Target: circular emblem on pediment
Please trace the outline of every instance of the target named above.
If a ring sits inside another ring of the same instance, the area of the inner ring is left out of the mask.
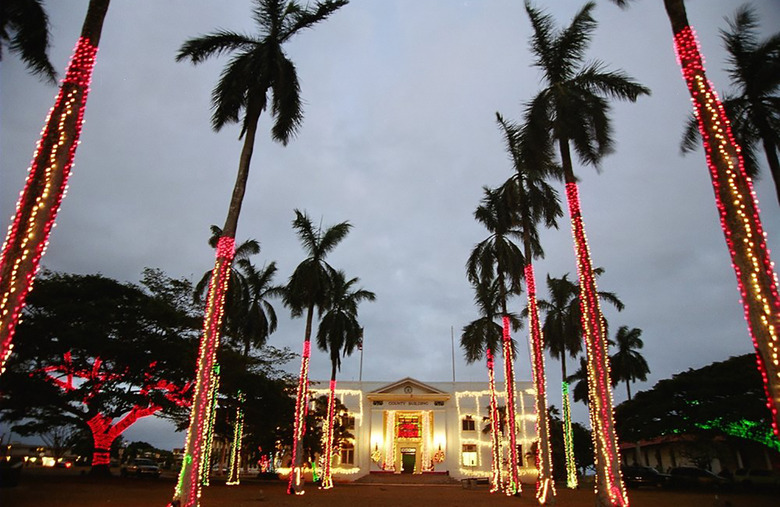
[[[407,394],[411,394],[413,392],[413,388],[411,386],[408,386],[404,387],[404,392]]]

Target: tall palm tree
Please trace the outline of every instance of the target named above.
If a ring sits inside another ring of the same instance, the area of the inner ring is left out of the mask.
[[[563,215],[557,193],[544,179],[548,177],[560,175],[559,168],[553,162],[551,143],[542,144],[531,142],[526,138],[518,125],[507,121],[497,112],[497,120],[503,135],[507,151],[512,161],[514,174],[503,186],[502,190],[518,212],[519,224],[523,239],[524,273],[527,289],[527,304],[530,334],[530,347],[532,359],[532,375],[535,388],[535,406],[537,417],[536,426],[539,439],[538,468],[539,472],[536,493],[539,504],[555,504],[555,492],[552,465],[552,456],[547,413],[547,388],[544,358],[544,342],[539,318],[533,262],[533,258],[542,258],[544,254],[540,241],[537,226],[541,221],[546,227],[557,227],[557,219]]]
[[[326,256],[345,238],[351,228],[351,224],[344,222],[332,226],[324,230],[314,227],[309,216],[295,209],[296,218],[291,222],[308,256],[296,268],[290,277],[283,296],[283,303],[290,309],[292,317],[301,317],[305,312],[306,322],[301,366],[296,401],[292,455],[293,459],[288,488],[288,494],[303,494],[302,466],[304,457],[303,440],[308,402],[308,369],[310,354],[310,345],[315,307],[320,315],[331,305],[331,297],[336,270],[325,261]]]
[[[318,328],[317,339],[317,346],[321,350],[329,353],[332,367],[329,387],[328,412],[324,436],[324,464],[321,477],[323,490],[333,488],[331,465],[333,450],[335,407],[336,376],[341,364],[341,356],[350,356],[361,343],[363,331],[358,320],[358,303],[365,301],[373,301],[377,298],[373,292],[363,289],[352,289],[359,282],[359,278],[352,278],[347,280],[344,272],[340,270],[334,272],[331,280],[328,310],[322,318]]]
[[[727,70],[735,91],[723,97],[723,106],[730,121],[733,134],[740,147],[747,174],[754,178],[759,174],[755,145],[762,144],[770,172],[774,181],[777,198],[780,204],[780,161],[777,154],[780,149],[780,64],[780,32],[760,42],[757,31],[759,25],[755,10],[745,4],[736,11],[733,21],[728,21],[729,30],[721,30],[721,38],[728,53]],[[694,151],[701,141],[697,119],[692,114],[687,124],[681,146],[683,153]]]
[[[584,63],[585,53],[597,24],[590,14],[596,4],[588,3],[577,13],[569,26],[558,31],[552,17],[534,8],[526,1],[526,7],[533,29],[531,44],[536,64],[542,71],[546,86],[527,106],[527,123],[538,132],[545,132],[558,144],[563,169],[582,294],[581,303],[584,337],[589,365],[590,415],[594,436],[598,502],[604,505],[626,505],[628,500],[619,469],[619,449],[614,427],[611,388],[609,381],[609,359],[596,285],[581,212],[577,181],[573,170],[571,150],[572,145],[582,163],[597,165],[602,157],[611,151],[613,143],[607,98],[635,101],[640,95],[649,94],[649,90],[621,71],[608,71],[601,62]]]
[[[4,0],[0,5],[0,62],[2,58],[2,52],[4,44],[12,52],[18,53],[23,62],[27,65],[30,72],[43,78],[52,84],[56,83],[56,73],[50,61],[47,53],[49,46],[49,20],[41,0]]]
[[[491,492],[497,492],[501,487],[501,449],[500,434],[498,430],[492,432],[493,428],[500,428],[499,419],[499,409],[495,387],[494,358],[502,343],[503,334],[502,325],[495,322],[501,314],[499,297],[501,293],[497,279],[490,282],[481,281],[472,284],[475,293],[474,300],[481,317],[464,326],[460,340],[460,344],[464,351],[466,362],[471,364],[482,359],[484,351],[488,373],[490,396],[489,412],[490,416],[492,460],[491,465]],[[520,320],[515,314],[509,313],[510,322],[514,331],[520,330]],[[512,347],[516,347],[513,340]]]
[[[628,400],[631,400],[631,394],[630,383],[638,380],[645,381],[650,370],[646,360],[639,351],[644,346],[641,336],[642,330],[637,328],[630,329],[626,326],[622,326],[617,331],[616,338],[617,352],[611,356],[612,374],[612,383],[614,388],[619,382],[624,381],[626,384]]]
[[[778,291],[777,276],[767,245],[751,181],[746,172],[741,150],[735,139],[725,109],[707,76],[695,34],[689,23],[684,0],[663,0],[670,22],[682,74],[690,93],[702,138],[724,237],[730,254],[750,334],[756,351],[758,367],[763,379],[769,407],[772,414],[772,426],[776,437],[780,438],[780,295]],[[627,0],[612,0],[624,6]]]
[[[516,442],[516,422],[514,366],[515,351],[512,345],[508,304],[509,296],[520,294],[523,265],[523,256],[521,250],[511,239],[522,239],[521,231],[517,227],[517,212],[511,208],[504,192],[499,189],[484,188],[484,198],[474,213],[474,217],[490,232],[490,236],[475,246],[467,262],[466,270],[469,281],[473,284],[496,282],[498,287],[498,303],[502,318],[502,345],[504,360],[507,405],[509,428],[509,473],[507,495],[519,494],[521,490],[518,468],[520,464]]]
[[[588,388],[587,365],[587,360],[583,357],[579,357],[579,368],[572,374],[566,378],[566,382],[570,385],[573,385],[572,396],[575,402],[583,402],[586,406],[588,403]]]
[[[80,36],[53,106],[46,121],[30,167],[25,185],[20,195],[13,221],[9,228],[0,256],[0,375],[5,369],[5,364],[12,350],[12,340],[27,295],[30,291],[63,198],[79,141],[89,88],[104,20],[110,0],[90,0]],[[12,5],[4,1],[2,9],[7,9]]]
[[[255,37],[224,30],[186,41],[177,55],[177,61],[188,60],[196,64],[223,53],[234,53],[212,93],[213,112],[211,125],[216,131],[228,124],[241,122],[243,142],[236,179],[217,251],[204,319],[204,331],[199,352],[195,389],[185,447],[185,457],[173,501],[185,506],[196,505],[200,496],[200,486],[197,480],[202,462],[202,446],[204,423],[208,418],[209,375],[218,346],[224,302],[224,292],[229,276],[234,250],[236,230],[247,183],[259,118],[269,105],[273,123],[271,134],[273,139],[286,145],[301,125],[303,116],[300,88],[295,67],[282,48],[294,35],[324,20],[341,7],[347,4],[347,0],[328,0],[304,7],[295,1],[271,0],[255,0],[252,16],[259,29],[259,36]]]

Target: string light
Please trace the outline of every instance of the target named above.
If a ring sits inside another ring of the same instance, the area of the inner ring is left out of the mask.
[[[703,60],[695,33],[689,25],[674,35],[677,58],[690,94],[704,146],[722,228],[731,257],[751,338],[756,352],[757,366],[762,376],[768,407],[772,414],[772,428],[776,437],[780,439],[780,428],[778,424],[778,410],[780,406],[780,342],[778,338],[780,323],[780,299],[777,288],[777,276],[767,247],[756,196],[750,179],[746,174],[740,148],[734,139],[730,124],[722,104],[706,75]]]
[[[321,487],[323,489],[329,489],[333,488],[333,482],[331,473],[331,469],[333,453],[334,427],[335,421],[335,400],[336,380],[332,379],[329,384],[328,405],[328,415],[326,425],[326,430],[324,434],[323,456],[324,460]]]
[[[568,382],[562,381],[562,408],[564,444],[566,467],[567,487],[575,490],[578,486],[578,481],[574,451],[572,422],[571,415],[571,403]]]
[[[503,351],[504,355],[506,399],[507,405],[506,407],[509,437],[509,465],[510,469],[507,478],[506,494],[509,496],[515,495],[520,493],[522,488],[519,478],[519,466],[516,429],[515,387],[514,364],[512,352],[513,352],[509,328],[510,324],[509,317],[505,314],[502,318],[503,328]]]
[[[203,461],[204,465],[201,468],[201,484],[207,487],[210,483],[211,459],[214,437],[214,426],[216,421],[217,403],[220,375],[220,365],[216,362],[212,370],[212,378],[211,382],[212,388],[210,414],[206,436],[206,447],[203,454]]]
[[[305,340],[303,346],[301,367],[296,397],[295,414],[293,434],[292,463],[292,472],[290,473],[288,486],[287,490],[288,494],[292,494],[301,495],[305,493],[303,489],[303,482],[302,469],[299,459],[302,461],[303,444],[303,437],[305,433],[306,417],[308,410],[308,375],[311,345],[309,340]]]
[[[61,203],[66,193],[68,180],[79,141],[90,82],[98,48],[87,38],[81,37],[77,43],[53,106],[47,117],[30,166],[26,182],[20,196],[0,254],[0,374],[5,371],[5,364],[12,351],[12,340],[27,295],[31,289],[43,255]]]
[[[240,473],[239,473],[241,454],[243,432],[244,416],[243,406],[245,399],[245,395],[239,390],[237,394],[237,402],[235,419],[234,424],[234,432],[229,464],[229,476],[226,485],[231,486],[240,484]]]
[[[501,449],[498,407],[495,384],[494,357],[492,351],[489,346],[486,350],[489,388],[490,396],[490,403],[489,408],[490,412],[491,434],[491,451],[492,455],[490,485],[490,492],[493,493],[500,490],[502,482],[501,475]]]
[[[384,444],[385,448],[384,453],[384,461],[382,467],[383,471],[395,471],[396,438],[395,437],[396,411],[392,410],[385,411],[385,432]]]

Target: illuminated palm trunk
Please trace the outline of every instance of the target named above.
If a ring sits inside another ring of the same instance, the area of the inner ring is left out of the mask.
[[[494,357],[492,350],[488,347],[486,350],[490,397],[491,448],[492,454],[490,492],[492,493],[501,490],[501,454],[500,423],[495,385]]]
[[[778,297],[777,278],[767,245],[751,180],[745,172],[740,148],[735,141],[723,107],[706,75],[695,34],[688,23],[683,2],[666,0],[665,4],[672,26],[677,57],[694,106],[694,110],[702,137],[722,228],[735,272],[748,327],[756,352],[758,368],[762,376],[769,407],[772,414],[772,426],[776,437],[780,438],[780,341],[778,337],[780,330],[780,297]]]
[[[323,462],[321,487],[324,489],[329,489],[333,487],[332,474],[331,468],[333,453],[334,427],[335,421],[335,397],[336,381],[333,377],[330,382],[328,401],[328,414],[324,439],[323,454],[324,462]]]
[[[204,486],[210,486],[211,458],[213,448],[214,432],[214,426],[216,418],[217,401],[219,386],[219,378],[220,366],[216,362],[212,370],[211,391],[211,404],[209,418],[207,425],[204,454],[202,458],[204,465],[201,469],[201,484]]]
[[[308,410],[308,376],[311,346],[311,335],[313,316],[313,306],[308,309],[305,337],[303,347],[299,379],[296,396],[293,433],[292,461],[287,491],[288,494],[300,495],[304,494],[303,466],[304,458],[303,439],[306,428],[306,417]]]
[[[234,432],[229,465],[229,476],[226,485],[240,485],[240,466],[243,432],[244,414],[243,405],[245,398],[243,393],[239,390],[237,398],[237,404],[234,425]]]
[[[508,425],[509,439],[509,469],[506,492],[508,496],[519,494],[522,488],[520,482],[518,469],[520,464],[517,446],[516,429],[515,382],[513,353],[510,335],[510,322],[509,318],[506,314],[502,317],[503,329],[503,347],[505,372],[506,392],[506,417]]]
[[[628,497],[621,477],[619,448],[614,426],[613,405],[607,340],[603,327],[603,317],[601,312],[593,268],[581,213],[577,184],[569,178],[571,173],[567,172],[566,192],[572,226],[580,287],[581,320],[587,360],[589,399],[589,412],[593,438],[596,470],[596,483],[597,505],[610,506],[628,506]],[[566,146],[565,154],[568,154],[568,143],[561,140],[561,147]]]
[[[575,490],[578,486],[578,479],[576,467],[576,463],[574,453],[573,434],[571,416],[571,404],[568,383],[564,380],[562,383],[562,415],[563,419],[562,423],[563,429],[564,447],[566,467],[566,473],[567,487]]]
[[[31,289],[66,190],[81,132],[88,93],[104,19],[109,5],[109,0],[91,0],[79,38],[54,104],[47,118],[30,167],[25,185],[22,191],[0,255],[0,374],[4,371],[6,362],[12,351],[12,340],[27,295]]]
[[[216,259],[209,286],[203,332],[199,347],[196,380],[189,425],[186,436],[183,461],[172,504],[179,507],[198,506],[201,494],[201,484],[202,468],[207,465],[204,458],[209,454],[206,450],[213,402],[215,377],[213,373],[218,347],[224,307],[224,301],[230,277],[232,261],[235,251],[233,238],[224,236],[218,240]]]
[[[549,422],[547,412],[546,382],[544,356],[543,339],[539,316],[536,294],[535,279],[533,265],[530,261],[530,256],[526,255],[527,263],[524,270],[527,289],[530,329],[533,381],[535,389],[536,427],[539,443],[536,466],[539,472],[536,497],[541,505],[550,505],[555,503],[555,491],[550,443]]]

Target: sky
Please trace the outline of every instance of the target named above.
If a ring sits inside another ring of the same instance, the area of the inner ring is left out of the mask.
[[[305,116],[300,132],[286,147],[271,141],[269,116],[262,116],[236,240],[257,239],[263,248],[255,263],[278,262],[277,283],[284,283],[305,254],[291,225],[295,209],[303,210],[324,227],[348,220],[354,228],[327,259],[378,297],[358,310],[365,332],[361,378],[391,382],[408,376],[423,381],[447,381],[453,378],[452,343],[456,346],[454,368],[457,381],[487,381],[484,363],[467,365],[457,344],[463,327],[479,316],[463,269],[470,250],[488,234],[472,217],[486,186],[497,187],[513,173],[494,114],[519,122],[524,106],[543,86],[529,50],[530,24],[521,0],[354,0],[324,22],[292,39],[285,49],[298,70]],[[236,125],[215,132],[210,129],[210,93],[229,57],[214,58],[198,66],[174,61],[183,41],[221,28],[254,34],[250,0],[139,0],[112,2],[105,21],[74,171],[42,266],[67,273],[98,273],[123,281],[138,282],[144,267],[160,268],[171,276],[196,280],[213,265],[213,250],[207,245],[210,224],[223,225],[242,145]],[[594,13],[599,24],[586,57],[624,71],[653,91],[635,103],[611,103],[616,151],[602,161],[599,171],[576,163],[584,219],[594,264],[605,269],[598,288],[616,293],[626,305],[622,313],[604,307],[613,334],[622,325],[639,328],[651,374],[631,391],[646,389],[678,372],[753,351],[719,220],[703,150],[681,157],[678,146],[691,103],[675,59],[670,25],[661,1],[637,0],[626,11],[600,0]],[[43,123],[57,90],[29,75],[15,55],[4,53],[0,74],[0,215],[7,228]],[[731,0],[688,0],[688,15],[700,38],[710,80],[720,92],[730,89],[718,32],[741,3]],[[45,1],[52,29],[50,58],[62,77],[81,28],[88,1]],[[534,264],[542,298],[545,275],[577,277],[568,217],[541,235],[546,257]],[[780,211],[767,170],[755,184],[769,249],[780,253]],[[125,432],[127,441],[143,440],[165,449],[182,446],[184,435],[150,417]],[[305,325],[278,303],[279,327],[269,343],[300,352]],[[780,0],[754,0],[764,38],[780,25]],[[539,1],[535,4],[553,15],[559,26],[569,23],[584,1]],[[531,380],[527,329],[513,335],[520,345],[516,369],[518,380]],[[560,408],[560,363],[547,357],[549,401]],[[313,352],[310,378],[328,379],[331,365],[325,353]],[[358,380],[361,375],[359,354],[343,360],[339,379]],[[578,402],[574,419],[587,423],[587,409]],[[615,403],[625,400],[625,386],[616,387]],[[512,302],[517,312],[525,305],[525,296]],[[294,361],[285,368],[296,374],[300,365]]]

